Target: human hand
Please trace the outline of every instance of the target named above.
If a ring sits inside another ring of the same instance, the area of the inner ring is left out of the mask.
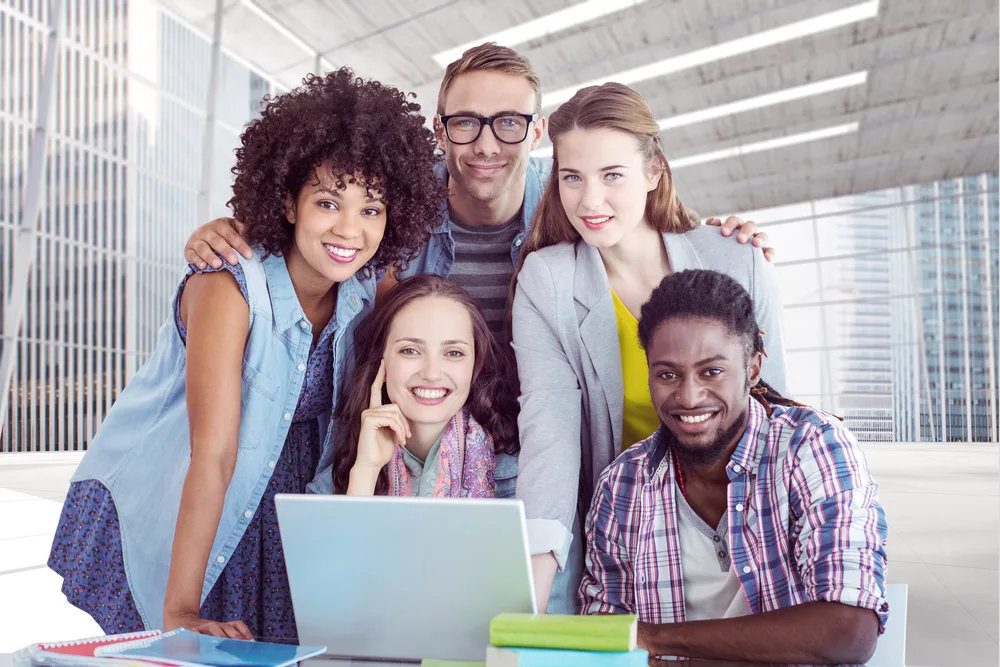
[[[765,259],[769,262],[773,262],[776,250],[767,246],[768,236],[765,232],[757,232],[757,222],[751,221],[744,221],[736,216],[728,216],[724,223],[720,218],[711,218],[705,221],[707,225],[720,227],[722,235],[727,237],[737,232],[736,241],[742,244],[750,241],[754,247],[761,248]]]
[[[382,388],[385,382],[385,363],[383,359],[380,365],[371,389],[369,408],[362,413],[357,455],[354,468],[376,473],[382,469],[393,457],[396,445],[404,446],[410,434],[409,424],[396,404],[382,405]]]
[[[249,260],[253,256],[253,252],[241,235],[244,228],[243,224],[232,218],[225,217],[215,219],[197,228],[188,240],[184,248],[184,256],[187,262],[205,270],[209,264],[215,268],[221,268],[222,264],[219,255],[225,258],[229,264],[234,265],[238,263],[237,251]]]
[[[245,623],[241,620],[222,622],[208,620],[201,618],[199,613],[193,611],[174,613],[164,611],[164,631],[170,631],[181,627],[191,631],[215,637],[248,640],[255,640]]]

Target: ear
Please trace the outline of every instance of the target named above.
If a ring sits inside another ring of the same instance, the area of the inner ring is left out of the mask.
[[[442,151],[445,151],[446,143],[447,139],[444,127],[440,120],[440,117],[436,115],[433,119],[433,128],[438,148]]]
[[[540,116],[535,122],[535,126],[531,133],[530,151],[536,149],[544,137],[547,126],[547,118],[544,116]]]
[[[747,371],[747,375],[750,388],[755,387],[760,379],[763,360],[763,355],[759,352],[753,353],[748,361]]]
[[[288,198],[285,203],[285,212],[286,218],[290,224],[294,225],[297,221],[296,203],[294,199]]]
[[[664,161],[661,155],[656,155],[650,162],[647,177],[647,192],[654,190],[658,185],[666,170]]]

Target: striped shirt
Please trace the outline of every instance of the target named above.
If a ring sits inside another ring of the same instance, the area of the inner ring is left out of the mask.
[[[885,598],[887,525],[883,508],[878,503],[878,486],[869,474],[865,458],[853,435],[834,417],[813,408],[776,406],[770,419],[757,401],[750,399],[747,428],[726,469],[730,481],[727,500],[730,557],[753,614],[813,601],[833,601],[876,611],[882,633],[889,611]],[[673,465],[660,427],[656,434],[626,450],[601,474],[586,524],[586,568],[579,592],[583,613],[636,613],[640,621],[653,623],[684,622],[685,608]]]
[[[448,278],[469,292],[481,310],[492,333],[501,339],[505,320],[507,296],[514,269],[511,257],[511,249],[515,239],[522,228],[520,211],[515,216],[501,226],[468,226],[451,219],[451,233],[455,243],[455,260]]]

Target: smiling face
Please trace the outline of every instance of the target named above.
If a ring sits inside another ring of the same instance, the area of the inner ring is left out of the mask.
[[[645,222],[647,193],[656,188],[661,174],[641,151],[637,139],[626,133],[610,129],[573,129],[559,136],[557,140],[559,194],[567,218],[587,244],[600,248],[614,247],[629,233]]]
[[[745,427],[750,387],[755,385],[759,378],[762,358],[760,353],[753,353],[748,360],[744,341],[730,333],[722,322],[715,320],[686,317],[674,317],[664,321],[652,334],[647,349],[650,391],[653,403],[662,423],[673,437],[673,445],[679,457],[695,465],[707,465],[715,461],[741,438]]]
[[[377,191],[368,192],[360,183],[350,183],[346,176],[342,188],[338,187],[338,176],[327,163],[317,168],[313,178],[307,179],[293,204],[287,207],[286,214],[290,223],[294,225],[293,242],[286,255],[290,273],[295,277],[319,284],[332,284],[348,280],[374,256],[385,233],[386,221],[386,205]]]
[[[453,193],[481,202],[489,202],[507,195],[523,197],[523,188],[530,152],[540,140],[544,131],[544,120],[540,119],[530,125],[525,141],[517,144],[507,144],[499,141],[488,126],[484,126],[477,140],[469,144],[461,145],[450,142],[439,119],[435,117],[434,124],[438,145],[444,151]],[[443,115],[467,114],[482,117],[490,117],[502,113],[533,114],[537,104],[535,91],[526,77],[507,74],[499,71],[472,71],[458,76],[448,89]]]
[[[390,400],[397,405],[405,417],[413,423],[443,426],[462,409],[468,397],[473,378],[475,362],[475,346],[472,320],[465,306],[447,297],[432,295],[415,299],[399,310],[389,328],[384,355],[386,370],[386,388]]]

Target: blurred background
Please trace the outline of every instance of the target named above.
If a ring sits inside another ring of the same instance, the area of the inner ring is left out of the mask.
[[[0,652],[52,635],[5,602],[44,589],[55,597],[25,604],[51,619],[59,585],[43,565],[68,478],[111,403],[152,350],[184,266],[181,248],[195,226],[227,213],[230,171],[242,126],[258,112],[263,96],[292,89],[307,74],[349,65],[359,74],[414,92],[429,118],[445,66],[470,45],[496,40],[526,55],[542,79],[544,112],[550,112],[582,86],[612,80],[631,85],[647,99],[658,117],[681,199],[705,217],[735,214],[758,221],[777,249],[792,397],[842,416],[862,441],[882,487],[890,524],[890,579],[910,585],[909,664],[998,664],[998,451],[1000,374],[1000,212],[998,202],[998,5],[994,0],[37,0],[0,0],[0,526]],[[66,623],[84,622],[67,609]]]

